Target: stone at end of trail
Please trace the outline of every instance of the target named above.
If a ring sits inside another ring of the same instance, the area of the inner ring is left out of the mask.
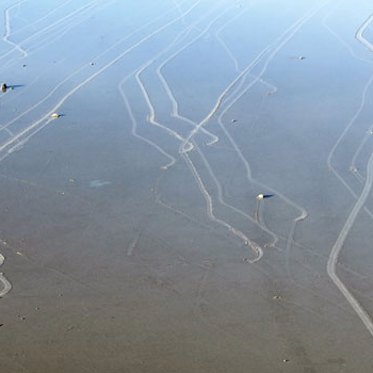
[[[51,113],[51,118],[56,119],[61,117],[61,114],[57,113],[53,113],[52,115]]]
[[[258,194],[256,197],[257,200],[260,201],[258,200],[263,200],[264,196],[263,194]]]

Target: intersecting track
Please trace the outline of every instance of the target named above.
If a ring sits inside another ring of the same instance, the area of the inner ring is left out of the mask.
[[[9,7],[4,11],[5,27],[5,33],[3,37],[4,41],[9,44],[17,50],[24,56],[22,57],[27,57],[28,53],[19,45],[9,40],[9,37],[11,33],[10,16],[10,11],[14,8],[25,2],[25,0],[23,0]]]
[[[56,103],[47,113],[24,129],[8,140],[0,146],[0,160],[1,160],[7,157],[12,148],[17,141],[24,142],[29,140],[32,136],[41,130],[50,123],[49,119],[52,113],[56,112],[65,102],[79,90],[100,75],[133,50],[151,38],[160,33],[168,27],[177,22],[182,16],[179,16],[144,37],[122,52],[109,62],[88,77],[73,88]],[[201,0],[197,0],[183,15],[190,13],[198,4]]]
[[[218,180],[202,151],[192,139],[198,132],[203,130],[208,121],[221,110],[218,122],[247,169],[248,183],[255,183],[251,175],[249,164],[233,139],[225,129],[222,120],[223,116],[242,95],[258,82],[263,83],[262,77],[269,63],[283,46],[290,40],[306,21],[310,19],[325,3],[320,6],[316,7],[297,21],[272,45],[267,46],[249,65],[244,68],[219,96],[213,108],[201,122],[196,123],[178,113],[178,104],[166,79],[162,73],[163,68],[184,49],[194,43],[196,38],[178,50],[156,68],[156,73],[163,85],[173,107],[172,116],[194,126],[187,137],[181,138],[180,134],[156,120],[156,112],[144,83],[139,76],[156,61],[153,59],[139,69],[135,75],[138,84],[142,92],[149,110],[148,122],[171,134],[176,140],[181,141],[179,149],[179,155],[187,165],[206,201],[207,215],[212,221],[226,227],[231,233],[239,238],[255,252],[257,256],[253,261],[257,261],[264,255],[261,247],[247,237],[243,232],[232,226],[228,222],[216,217],[213,211],[213,197],[208,190],[200,172],[192,161],[188,153],[194,149],[201,158],[216,186],[219,203],[242,215],[255,224],[255,220],[248,214],[235,207],[228,204],[223,200],[222,189]],[[292,207],[300,211],[299,215],[295,218],[288,237],[288,247],[292,246],[295,227],[298,222],[306,218],[307,214],[304,209],[278,191],[257,182],[256,184],[266,188],[276,194]],[[268,56],[264,61],[263,67],[258,76],[254,77],[253,81],[245,85],[246,79],[254,68],[263,60],[266,55]],[[277,235],[262,224],[261,228],[273,237],[273,247],[279,239]],[[232,19],[230,19],[215,32],[216,36]],[[124,97],[127,108],[129,103],[128,99]],[[228,53],[231,58],[235,60],[233,53]],[[122,95],[124,96],[123,85],[120,89]],[[171,156],[174,164],[176,156]],[[163,168],[167,169],[172,164],[169,164]],[[225,105],[229,98],[231,103]],[[238,69],[237,61],[234,66]],[[216,143],[217,138],[210,145]],[[238,18],[236,14],[233,19]],[[228,51],[226,45],[224,50]],[[221,41],[220,36],[216,37]],[[126,76],[125,80],[130,79]]]
[[[272,238],[269,246],[276,247],[279,241],[283,241],[286,245],[287,269],[290,273],[289,262],[297,224],[307,217],[307,210],[280,191],[254,178],[248,160],[227,128],[225,120],[233,106],[256,84],[268,85],[274,94],[278,89],[266,81],[264,76],[268,67],[275,57],[309,20],[330,1],[325,1],[309,10],[285,30],[281,35],[266,46],[250,61],[240,63],[221,35],[223,30],[248,11],[252,4],[247,4],[235,14],[231,15],[232,6],[227,6],[226,2],[218,1],[206,13],[200,12],[195,21],[187,20],[187,16],[197,10],[202,0],[184,1],[172,0],[173,8],[116,42],[93,59],[107,58],[100,68],[91,73],[88,63],[84,63],[59,81],[46,95],[4,124],[0,124],[0,131],[7,131],[8,138],[0,146],[0,162],[50,124],[50,114],[59,110],[67,100],[118,62],[151,39],[155,38],[172,26],[178,26],[180,30],[175,36],[172,42],[124,77],[119,82],[118,89],[130,119],[132,135],[157,150],[168,160],[162,167],[162,172],[166,172],[178,162],[182,162],[188,169],[205,201],[207,217],[215,224],[222,227],[256,255],[252,263],[260,260],[264,253],[262,247],[249,238],[249,234],[238,228],[227,218],[223,219],[216,213],[217,207],[229,210],[241,218],[245,224],[255,225]],[[166,67],[186,50],[197,43],[206,34],[212,34],[233,64],[234,77],[221,92],[217,93],[215,103],[198,123],[179,111],[179,105],[165,71]],[[219,142],[219,136],[205,126],[211,123],[217,124],[216,129],[225,137],[244,168],[247,185],[254,186],[274,194],[283,201],[294,214],[294,219],[289,227],[287,237],[283,237],[265,225],[264,219],[255,219],[254,213],[228,203],[224,198],[223,191],[219,176],[210,163],[205,148],[198,143],[197,135],[201,133],[210,140],[204,145],[212,147]],[[41,26],[21,41],[15,42],[12,37],[23,30],[12,30],[11,24],[12,9],[27,0],[22,0],[4,10],[4,29],[3,42],[11,46],[9,50],[0,55],[1,70],[36,52],[85,21],[85,17],[95,13],[103,6],[108,6],[115,1],[90,1],[51,22],[43,27],[41,23],[56,11],[52,10],[30,24],[36,27]],[[359,213],[363,208],[373,219],[373,214],[364,206],[373,185],[373,154],[369,160],[366,181],[362,175],[356,175],[365,186],[359,196],[335,169],[332,162],[336,150],[354,123],[365,105],[365,99],[373,80],[373,74],[364,87],[361,104],[331,150],[326,163],[337,178],[356,200],[355,204],[330,254],[327,266],[327,273],[361,319],[369,332],[373,335],[373,324],[368,314],[357,301],[336,274],[336,264],[344,242]],[[148,115],[146,119],[148,124],[170,136],[178,147],[178,151],[173,153],[140,133],[140,126],[129,97],[126,93],[126,84],[135,84],[141,92]],[[144,77],[146,71],[152,71],[164,89],[158,93],[170,103],[173,122],[190,128],[186,135],[176,126],[172,127],[160,119],[157,107]],[[53,102],[39,117],[17,132],[12,128],[15,123],[46,104],[49,100]],[[373,45],[363,36],[372,21],[373,14],[356,31],[356,39],[369,50],[373,52]],[[0,296],[5,295],[12,287],[1,273],[0,281],[3,285]],[[368,139],[366,135],[357,148],[351,163],[352,167]],[[162,25],[148,31],[158,20],[165,20]],[[125,41],[132,37],[137,39],[131,44],[123,47]],[[72,1],[65,1],[60,7],[68,5]],[[0,253],[0,266],[5,258]],[[128,255],[132,254],[133,246],[128,249]],[[116,54],[108,58],[109,51]],[[195,156],[200,162],[196,163]]]
[[[126,49],[122,51],[113,59],[107,63],[97,71],[79,83],[66,94],[51,108],[37,120],[32,123],[22,130],[15,134],[7,128],[10,123],[5,126],[0,127],[1,131],[6,130],[11,137],[0,145],[0,162],[7,157],[15,150],[23,146],[26,142],[43,129],[51,122],[51,114],[59,109],[64,103],[68,99],[80,89],[104,72],[114,64],[133,50],[181,19],[188,14],[202,1],[198,0],[191,5],[186,11],[157,29],[149,33],[143,37]],[[65,20],[80,12],[96,5],[97,1],[92,2],[72,12],[68,15],[40,30],[34,33],[20,43],[11,43],[13,47],[10,51],[5,53],[0,56],[0,60],[7,57],[12,61],[18,58],[17,56],[12,59],[9,55],[14,51],[20,51],[25,57],[27,53],[21,46],[21,44],[37,36],[43,35],[49,31],[51,27],[60,24],[62,20]],[[6,32],[3,40],[9,44],[10,24],[9,12],[11,8],[5,9],[5,26]],[[1,273],[0,281],[5,285],[0,294],[5,295],[11,288],[9,281]],[[45,97],[37,104],[25,111],[21,116],[36,107],[46,99]],[[53,94],[65,81],[61,81],[49,95]],[[152,24],[154,20],[142,27],[144,28]],[[1,265],[4,260],[3,254],[1,256]],[[108,50],[113,49],[112,45]],[[87,67],[86,65],[81,68]],[[134,34],[138,31],[137,29]]]

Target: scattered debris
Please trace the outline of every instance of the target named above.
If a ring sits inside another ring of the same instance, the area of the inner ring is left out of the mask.
[[[304,56],[299,56],[298,58],[299,60],[303,60],[307,58]]]
[[[232,118],[231,123],[236,123],[237,121],[237,119],[233,119]]]
[[[61,114],[57,113],[53,113],[52,115],[51,113],[51,118],[56,119],[61,117]]]
[[[90,65],[93,66],[96,64],[93,62],[91,62]]]
[[[22,65],[23,69],[24,68],[28,66],[25,64]]]
[[[276,295],[272,297],[274,298],[272,299],[276,300],[280,300],[283,298],[279,295]]]
[[[8,88],[8,87],[6,83],[4,83],[1,85],[1,89],[4,94],[7,90]]]
[[[74,183],[75,181],[75,179],[74,178],[70,178],[69,181],[70,183]]]

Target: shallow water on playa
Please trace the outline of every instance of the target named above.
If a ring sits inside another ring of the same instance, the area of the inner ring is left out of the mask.
[[[373,216],[372,167],[373,34],[370,19],[372,8],[368,1],[259,1],[164,0],[160,1],[45,1],[40,4],[6,1],[0,4],[4,17],[0,47],[1,81],[14,88],[0,95],[0,253],[5,257],[0,271],[12,287],[0,300],[0,372],[275,372],[372,372],[373,328],[371,225]],[[258,193],[274,196],[256,200]],[[52,121],[51,113],[63,114]]]

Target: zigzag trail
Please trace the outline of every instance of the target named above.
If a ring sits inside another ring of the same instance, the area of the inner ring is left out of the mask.
[[[178,104],[167,81],[163,75],[162,70],[167,63],[183,50],[189,46],[187,43],[181,50],[179,50],[172,55],[160,65],[158,67],[156,71],[172,104],[173,109],[171,115],[196,127],[197,123],[179,114]],[[226,203],[223,199],[222,188],[206,158],[200,148],[196,146],[196,148],[216,186],[218,193],[218,199],[220,203],[238,213],[251,221],[255,224],[257,224],[252,217],[240,210]],[[254,246],[254,251],[262,255],[262,249],[251,241],[245,236],[244,241],[247,244]],[[200,188],[202,190],[208,205],[212,204],[211,195],[210,198],[206,192],[206,188],[203,184]],[[274,245],[277,241],[277,237],[276,239],[275,234],[265,227],[264,230],[274,238]],[[235,16],[223,25],[219,30],[220,31],[227,25],[231,23],[238,16]],[[196,175],[195,171],[192,169],[196,179],[201,183],[200,175]],[[209,211],[209,217],[212,213],[212,206]],[[211,145],[219,139],[216,136],[216,140],[212,143],[207,144]],[[244,10],[239,13],[241,15]]]
[[[173,166],[176,162],[176,158],[168,153],[158,145],[147,138],[138,134],[137,131],[138,125],[127,97],[124,89],[124,85],[127,79],[125,78],[119,83],[118,88],[124,102],[125,106],[127,110],[132,124],[131,129],[131,133],[134,137],[139,139],[145,142],[156,149],[158,151],[169,160],[169,163],[161,167],[163,170],[167,170],[169,167]]]
[[[251,175],[250,166],[235,142],[225,128],[222,119],[224,115],[236,101],[252,87],[256,82],[260,80],[270,62],[278,52],[295,34],[303,25],[307,21],[323,7],[328,3],[324,2],[321,6],[316,8],[300,19],[285,32],[285,36],[288,33],[283,39],[272,52],[267,59],[261,71],[255,79],[245,88],[241,94],[234,98],[230,104],[223,110],[218,119],[218,122],[221,127],[244,164],[247,171],[247,176],[249,183],[254,181]],[[184,155],[187,151],[185,147],[186,142],[190,140],[199,130],[202,126],[206,124],[219,109],[225,98],[229,99],[229,91],[238,83],[240,79],[250,72],[252,68],[256,66],[264,55],[272,48],[268,46],[236,77],[228,86],[219,97],[214,107],[210,112],[186,138],[185,143],[179,149],[179,154]],[[283,194],[278,191],[258,183],[256,184],[266,187],[300,212],[299,216],[295,218],[289,233],[287,247],[287,258],[289,259],[290,253],[290,249],[293,243],[293,239],[297,223],[303,220],[307,217],[307,212],[303,208],[284,196]]]
[[[248,238],[243,232],[235,228],[226,222],[216,217],[213,212],[213,207],[212,198],[208,191],[195,167],[188,154],[184,153],[182,156],[186,162],[194,177],[200,190],[206,201],[207,207],[207,213],[210,219],[215,222],[225,227],[233,234],[243,241],[245,245],[250,247],[256,254],[256,258],[249,262],[254,263],[261,259],[263,255],[263,251],[261,247],[253,241]]]
[[[13,48],[6,52],[1,55],[0,56],[0,62],[3,58],[7,57],[16,50],[20,49],[24,50],[21,45],[28,41],[34,38],[34,37],[47,32],[54,27],[60,27],[61,23],[76,15],[79,15],[79,13],[86,10],[87,9],[93,9],[94,7],[98,2],[99,1],[95,0],[75,10],[69,14],[50,24],[42,29],[37,31],[30,35],[25,39],[16,44]],[[25,53],[27,53],[26,50]]]
[[[359,157],[360,153],[368,141],[372,136],[373,132],[373,125],[371,125],[366,132],[362,140],[356,150],[351,160],[349,169],[360,183],[364,184],[364,178],[360,173],[356,165],[357,159]]]
[[[222,119],[226,113],[233,105],[238,100],[255,84],[259,81],[265,72],[268,65],[273,58],[284,45],[291,39],[304,23],[314,15],[320,8],[315,9],[317,10],[312,11],[307,15],[303,17],[287,30],[285,34],[288,33],[272,52],[266,60],[262,69],[256,78],[238,95],[223,109],[217,120],[220,126],[246,168],[246,175],[249,182],[254,183],[268,190],[272,193],[277,195],[286,202],[300,212],[299,216],[295,218],[289,234],[288,243],[288,251],[292,242],[296,224],[307,217],[307,213],[305,209],[300,206],[286,197],[279,191],[262,184],[252,178],[251,171],[249,164],[238,147],[236,143],[225,127]],[[265,50],[260,53],[254,61],[248,66],[251,68],[255,67],[262,57],[264,53],[270,49],[269,45]],[[249,74],[250,69],[246,68],[244,72]],[[240,76],[245,76],[241,72]],[[211,118],[211,115],[207,116]]]
[[[134,44],[100,69],[75,87],[58,102],[48,113],[25,129],[0,146],[0,152],[7,149],[7,152],[0,157],[0,161],[6,158],[11,152],[24,143],[50,123],[51,119],[48,117],[55,111],[70,97],[83,86],[95,78],[110,67],[116,62],[135,48],[142,44],[149,39],[163,30],[170,25],[178,21],[183,15],[168,22],[161,27],[147,35]],[[0,292],[0,296],[3,296],[11,290],[11,284],[1,272],[0,274],[0,281],[3,284],[3,288]],[[200,0],[192,5],[184,14],[185,15],[189,13],[197,6]],[[1,253],[0,256],[0,266],[2,265],[5,259]],[[9,131],[6,127],[5,130]],[[29,132],[35,130],[31,133]]]
[[[370,43],[363,35],[365,31],[373,20],[373,14],[371,14],[365,22],[360,26],[355,35],[356,39],[371,52],[373,52],[373,44]]]
[[[179,34],[169,46],[160,52],[141,67],[138,70],[135,75],[135,78],[146,101],[150,112],[149,113],[147,120],[149,123],[165,131],[176,139],[181,142],[185,139],[176,131],[172,130],[168,127],[160,123],[155,120],[155,109],[151,102],[150,97],[142,80],[141,79],[141,74],[161,56],[169,51],[183,36],[187,36],[189,34],[183,35],[192,29],[194,25],[190,25],[188,29]],[[157,72],[159,73],[160,69],[168,62],[184,49],[184,47],[178,50],[177,53],[172,54],[165,62],[158,67]],[[197,37],[187,44],[189,46],[201,37],[202,34]],[[216,17],[209,25],[207,28],[208,29],[219,17]],[[172,163],[161,168],[166,169],[171,165],[175,163],[173,160]],[[193,149],[193,145],[190,142],[189,146]],[[123,97],[123,90],[121,90],[122,95]],[[174,160],[176,159],[172,157]],[[128,99],[127,102],[128,105]]]
[[[265,49],[230,83],[219,96],[214,106],[210,112],[199,122],[197,127],[193,130],[190,133],[186,138],[185,142],[180,148],[180,152],[186,152],[185,146],[191,138],[197,134],[201,127],[207,124],[212,117],[217,113],[221,106],[224,100],[229,97],[229,93],[234,87],[257,63],[272,47],[269,46]],[[308,20],[331,0],[328,0],[320,6],[309,12],[309,14],[303,17],[299,20],[291,27],[295,30],[272,52],[263,67],[262,70],[252,84],[252,85],[247,88],[247,90],[259,80],[265,72],[268,65],[271,60],[278,52],[292,37],[302,26]]]
[[[39,101],[21,113],[5,124],[1,126],[1,129],[6,129],[18,120],[28,114],[34,109],[38,107],[49,98],[52,97],[55,92],[58,92],[59,88],[63,86],[67,82],[77,75],[85,69],[90,68],[90,63],[84,63],[78,68],[67,76],[66,78],[61,81],[45,96]],[[104,51],[94,57],[94,60],[97,61],[103,56],[113,49],[119,44],[123,42],[147,27],[152,23],[153,23],[164,16],[161,16],[156,19],[144,25],[139,29],[136,30],[125,37],[116,42]],[[9,134],[14,137],[14,134],[10,132]]]
[[[189,157],[184,157],[188,151],[190,151],[193,147],[189,144],[187,138],[180,148],[179,152],[186,161],[188,166],[193,174],[196,180],[201,192],[204,196],[208,207],[208,214],[211,219],[217,219],[216,221],[223,225],[227,222],[221,222],[213,215],[212,200],[201,178],[194,165],[191,161]],[[282,46],[289,40],[308,18],[310,18],[319,8],[304,17],[295,24],[293,32],[277,47],[267,60],[265,65],[261,73],[257,78],[254,84],[261,78],[269,62]],[[269,49],[269,46],[250,65],[229,85],[229,88],[225,90],[218,100],[218,102],[213,110],[217,111],[222,102],[222,98],[228,93],[229,89],[234,86],[250,69],[253,65],[254,66]],[[298,208],[302,213],[294,220],[293,226],[290,231],[288,242],[291,245],[296,223],[305,218],[307,214],[304,209],[295,204],[291,200],[286,200],[292,205]],[[147,94],[146,98],[150,111],[152,120],[154,120],[154,109],[151,104],[149,107],[149,97]],[[197,125],[191,133],[190,138],[199,130]],[[184,149],[186,144],[188,144],[188,149]],[[252,86],[252,83],[245,91]],[[286,198],[276,191],[279,194],[285,199]],[[203,120],[199,125],[203,124]],[[168,92],[172,92],[169,89]]]
[[[227,228],[236,235],[257,254],[256,259],[252,262],[260,260],[263,254],[262,248],[241,232],[231,226],[227,223],[222,221],[214,216],[212,198],[202,180],[194,165],[188,156],[185,160],[195,178],[201,192],[205,198],[208,208],[208,215],[211,219]],[[157,69],[157,73],[173,106],[172,116],[189,123],[196,127],[198,124],[184,117],[179,114],[177,102],[167,82],[162,73],[162,70],[168,61],[190,45],[186,45],[182,49],[178,51],[168,59],[161,64]],[[218,199],[221,204],[250,219],[253,220],[250,216],[228,204],[222,199],[222,189],[220,184],[214,174],[206,158],[200,148],[195,145],[195,146],[205,165],[210,175],[213,179],[218,191]],[[231,20],[237,18],[237,17],[237,15],[223,25],[219,30],[223,29],[227,25],[233,21]],[[219,139],[217,137],[215,141],[207,145],[211,145]],[[272,234],[267,228],[267,233]],[[182,156],[186,155],[182,152]]]
[[[129,115],[132,124],[131,129],[131,134],[135,137],[145,142],[153,147],[168,159],[170,162],[160,168],[166,170],[170,167],[176,163],[176,158],[174,157],[154,142],[145,137],[138,134],[138,124],[131,107],[128,99],[125,93],[125,84],[133,74],[137,74],[137,80],[141,82],[140,77],[139,79],[140,72],[144,70],[149,64],[172,48],[173,46],[183,38],[187,37],[190,30],[193,26],[193,23],[191,26],[177,35],[169,46],[148,61],[136,70],[132,72],[120,81],[118,85],[118,89],[122,97],[124,103]],[[171,132],[172,135],[176,135],[174,134]],[[162,129],[162,125],[160,124],[160,125]]]
[[[359,56],[355,53],[351,46],[344,40],[343,40],[341,36],[329,26],[327,22],[334,10],[337,9],[340,3],[340,1],[334,8],[323,17],[322,22],[323,27],[332,35],[337,39],[339,43],[345,47],[349,52],[351,56],[360,61],[369,63],[373,63],[373,61]]]
[[[24,21],[28,24],[22,27],[21,27],[13,32],[13,36],[14,35],[23,31],[28,28],[33,27],[38,23],[46,19],[52,15],[53,14],[60,11],[60,8],[64,7],[70,3],[74,1],[75,0],[67,0],[55,7],[39,18],[38,18],[32,22],[26,21]]]
[[[27,141],[37,132],[44,128],[49,123],[48,118],[62,106],[64,102],[80,89],[105,71],[133,50],[151,38],[164,30],[171,25],[177,22],[182,17],[179,16],[160,27],[156,30],[147,35],[119,54],[119,55],[99,69],[94,73],[72,89],[53,106],[46,114],[26,128],[0,146],[0,152],[6,152],[4,155],[0,156],[0,160],[4,159],[9,155],[9,151],[14,142],[18,140],[22,141],[22,137],[25,137]],[[197,0],[184,14],[184,15],[189,13],[199,4],[201,0]],[[34,132],[30,134],[31,131],[35,131]]]
[[[243,233],[226,222],[216,217],[213,212],[213,207],[212,198],[203,182],[201,177],[190,158],[187,154],[183,154],[182,156],[194,177],[202,195],[204,196],[207,207],[207,214],[210,219],[216,223],[221,225],[228,229],[232,234],[236,236],[247,245],[251,247],[257,256],[252,262],[258,261],[262,257],[263,252],[259,245],[252,241]],[[149,95],[143,82],[140,77],[141,73],[154,62],[155,58],[153,58],[135,74],[135,78],[140,87],[149,110],[148,121],[152,124],[166,131],[181,142],[185,143],[185,138],[181,137],[176,131],[171,130],[167,127],[156,121],[156,116],[155,109],[152,103]],[[181,48],[164,62],[156,71],[160,73],[162,67],[185,48]],[[195,38],[187,45],[189,46],[199,38]],[[207,27],[207,29],[215,22],[215,18]],[[189,146],[190,149],[196,145],[190,143]],[[172,102],[177,105],[175,98]],[[191,125],[193,122],[189,120]],[[121,90],[123,96],[123,89],[122,91]]]
[[[365,105],[365,101],[368,90],[372,82],[373,74],[363,89],[361,101],[357,110],[339,137],[329,153],[327,160],[327,164],[329,168],[338,179],[356,200],[358,198],[357,194],[353,190],[332,165],[332,159],[336,150],[340,144],[343,138],[344,138],[359,116]],[[372,127],[370,127],[361,142],[358,146],[351,160],[349,170],[357,180],[359,182],[363,184],[365,178],[361,175],[356,166],[356,161],[358,156],[371,135],[370,130],[371,132]],[[373,63],[373,61],[360,57],[352,50],[351,46],[344,41],[337,33],[328,26],[327,21],[332,12],[331,10],[323,19],[322,24],[349,52],[353,58],[371,64]],[[361,33],[368,27],[370,16],[359,28]],[[373,220],[373,213],[364,205],[364,210]]]
[[[22,49],[27,50],[27,58],[33,55],[38,51],[45,49],[51,44],[56,43],[56,41],[60,39],[66,34],[81,24],[87,21],[91,15],[92,15],[96,12],[100,12],[105,8],[111,5],[116,0],[107,0],[101,5],[92,4],[92,5],[83,9],[77,14],[65,16],[62,24],[52,28],[52,30],[41,30],[37,31],[26,39],[20,41],[19,45],[27,40],[34,39],[30,43]],[[4,71],[5,69],[9,68],[18,63],[19,58],[14,55],[9,57],[1,63],[0,70]],[[33,38],[33,34],[41,34],[34,38]],[[11,49],[7,54],[11,53],[15,49]],[[0,60],[4,56],[0,55]]]
[[[97,4],[101,1],[95,0],[73,11],[41,29],[34,32],[25,39],[21,40],[17,45],[18,47],[23,49],[27,54],[27,57],[29,57],[41,49],[45,49],[46,47],[60,38],[69,31],[86,21],[90,15],[103,9],[111,4],[116,0],[107,0],[101,5]],[[6,57],[6,61],[1,62],[0,70],[3,71],[7,68],[19,63],[19,55],[8,56],[11,54],[17,49],[12,47],[12,49],[0,55],[0,60]],[[12,32],[13,35],[39,22],[43,19],[57,11],[61,7],[66,5],[71,2],[71,0],[65,2],[35,21],[19,29]],[[20,47],[22,43],[35,39],[35,44],[32,44],[24,48]]]
[[[161,56],[166,53],[176,44],[182,39],[187,37],[190,32],[194,27],[195,22],[176,36],[170,45],[160,52],[155,56],[148,61],[135,71],[129,74],[119,82],[118,89],[121,95],[129,115],[132,124],[131,128],[131,132],[133,136],[147,143],[153,147],[163,155],[169,159],[169,163],[161,167],[161,169],[166,170],[170,167],[176,163],[176,158],[171,155],[158,145],[154,142],[145,137],[138,134],[138,124],[125,92],[124,88],[126,83],[133,74],[135,74],[138,83],[142,88],[142,92],[144,92],[144,87],[140,78],[141,72],[152,63]],[[162,128],[168,132],[169,129],[161,124],[156,125]],[[178,134],[171,131],[171,134],[177,138]],[[170,60],[173,56],[173,55],[167,59]],[[145,91],[145,97],[147,96],[146,89]],[[181,7],[178,7],[179,12]],[[208,130],[205,132],[209,134]]]
[[[347,183],[335,168],[332,163],[333,156],[336,150],[347,133],[353,125],[363,109],[365,105],[366,97],[369,88],[373,81],[373,74],[367,82],[364,87],[360,104],[357,110],[347,125],[344,129],[331,149],[328,155],[326,163],[329,169],[337,178],[350,193],[356,200],[357,195]],[[366,208],[363,208],[369,216],[373,219],[373,213]]]
[[[14,8],[25,2],[25,0],[23,0],[5,9],[4,13],[5,33],[3,37],[3,41],[7,43],[13,47],[20,52],[23,56],[23,57],[27,57],[28,54],[20,45],[13,42],[9,40],[9,36],[11,35],[10,16],[10,11]]]

